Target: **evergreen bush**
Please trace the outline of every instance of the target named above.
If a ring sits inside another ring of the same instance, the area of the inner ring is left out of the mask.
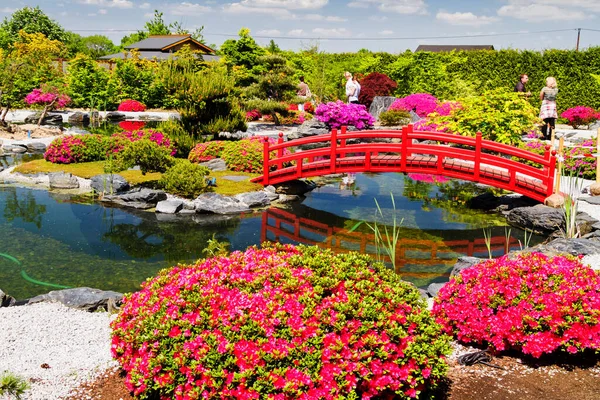
[[[379,118],[381,126],[394,126],[405,125],[411,122],[410,113],[404,110],[387,110],[389,111],[384,111],[379,114]]]
[[[178,160],[170,167],[169,167],[159,180],[159,184],[166,192],[188,198],[195,198],[200,194],[207,190],[206,177],[210,172],[208,168],[192,163],[187,160]]]

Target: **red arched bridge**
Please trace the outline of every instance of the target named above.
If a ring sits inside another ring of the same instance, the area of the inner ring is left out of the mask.
[[[280,132],[278,143],[271,145],[265,137],[263,175],[252,180],[265,185],[274,184],[297,179],[340,173],[376,172],[428,173],[481,183],[518,193],[542,202],[553,193],[556,167],[556,152],[547,145],[544,156],[511,146],[482,139],[481,132],[473,137],[438,132],[414,131],[411,124],[399,130],[346,131],[344,126],[339,132],[336,128],[327,134],[286,141]],[[315,147],[309,150],[298,150],[298,146]],[[380,141],[387,138],[385,144]],[[272,152],[276,157],[270,158]]]

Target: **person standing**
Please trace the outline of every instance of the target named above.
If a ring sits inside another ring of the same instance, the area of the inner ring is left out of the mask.
[[[553,77],[546,77],[546,86],[540,91],[540,99],[542,101],[539,118],[543,120],[544,124],[541,129],[543,135],[543,139],[547,140],[551,138],[551,131],[547,130],[549,126],[553,131],[555,128],[555,122],[558,117],[557,112],[556,99],[558,91],[556,79]]]
[[[353,80],[353,82],[357,88],[356,93],[357,103],[359,100],[360,93],[361,91],[361,86],[359,82],[358,81],[354,75]]]
[[[304,112],[304,103],[310,96],[310,90],[308,86],[305,82],[304,80],[304,76],[300,76],[299,78],[300,82],[298,86],[297,96],[304,100],[302,103],[298,104],[298,110],[302,112]]]
[[[526,91],[526,85],[528,81],[528,75],[526,74],[521,74],[519,80],[515,86],[514,91],[519,93],[523,93],[527,97],[531,96],[531,92]]]
[[[346,79],[345,92],[347,98],[347,102],[349,103],[358,104],[357,89],[358,89],[353,80],[352,74],[350,72],[346,71],[344,75]]]

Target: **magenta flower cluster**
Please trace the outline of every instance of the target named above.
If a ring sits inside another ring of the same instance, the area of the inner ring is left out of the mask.
[[[111,136],[114,140],[114,144],[111,149],[113,153],[119,153],[128,142],[134,142],[143,139],[148,139],[153,142],[162,147],[169,148],[172,156],[176,154],[176,149],[172,144],[169,138],[161,132],[149,129],[147,130],[137,130],[117,132]]]
[[[248,111],[247,110],[245,117],[246,121],[255,121],[261,118],[262,116],[262,114],[256,109]]]
[[[369,399],[382,394],[384,398],[414,398],[429,385],[438,381],[446,372],[445,354],[450,350],[448,338],[424,308],[424,303],[415,289],[381,266],[373,266],[368,257],[355,253],[339,255],[313,247],[281,245],[260,249],[252,248],[223,257],[201,260],[191,266],[179,266],[161,271],[157,277],[147,281],[140,291],[126,296],[118,317],[112,323],[112,353],[127,374],[126,385],[136,396],[178,400],[209,399],[331,400],[344,398]]]
[[[138,101],[132,99],[128,99],[121,102],[118,107],[118,111],[129,112],[142,112],[146,110],[146,106],[142,103]]]
[[[433,113],[438,105],[438,99],[433,95],[425,93],[415,93],[402,98],[398,99],[391,104],[388,110],[397,110],[414,111],[418,116],[423,118],[427,116],[428,114]]]
[[[205,162],[220,157],[222,152],[226,146],[227,142],[223,141],[214,141],[214,140],[197,144],[190,152],[188,156],[188,161],[195,163]]]
[[[47,106],[52,104],[54,108],[63,108],[71,102],[71,100],[69,96],[65,94],[61,94],[50,92],[46,92],[41,89],[35,89],[25,97],[25,102],[28,104],[38,104]]]
[[[82,160],[85,149],[85,145],[81,136],[74,136],[68,135],[53,140],[48,147],[44,155],[44,159],[49,162],[53,163],[66,164],[78,162]]]
[[[428,174],[416,173],[411,173],[407,174],[407,176],[414,181],[416,181],[435,184],[438,183],[445,183],[449,181],[449,178],[444,177],[444,176]]]
[[[332,128],[339,128],[342,126],[354,126],[359,129],[361,129],[372,126],[374,124],[375,120],[368,112],[364,105],[356,104],[348,104],[338,100],[339,101],[320,104],[315,111],[315,115],[316,119],[326,124]]]
[[[567,119],[569,123],[572,127],[576,128],[577,126],[588,125],[599,119],[600,119],[600,113],[592,108],[584,106],[575,106],[577,107],[570,108],[561,113],[561,118]]]
[[[600,274],[581,263],[579,259],[569,256],[550,257],[541,253],[530,253],[511,257],[507,256],[486,262],[465,270],[442,288],[432,310],[438,323],[442,324],[446,332],[453,334],[462,342],[487,343],[497,350],[516,349],[537,358],[543,354],[563,350],[573,354],[588,349],[600,350]]]

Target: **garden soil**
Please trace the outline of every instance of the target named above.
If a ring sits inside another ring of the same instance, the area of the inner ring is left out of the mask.
[[[35,124],[25,124],[21,125],[15,124],[9,124],[7,127],[0,126],[0,140],[4,139],[19,140],[24,140],[28,138],[28,131],[30,131],[31,138],[35,139],[51,137],[55,137],[64,134],[60,127],[53,127],[47,126],[39,127]]]
[[[527,400],[563,400],[567,399],[588,400],[600,400],[600,356],[592,354],[576,357],[568,357],[532,359],[521,358],[515,355],[494,356],[490,362],[493,366],[478,364],[471,366],[459,365],[454,356],[449,359],[450,368],[448,376],[437,391],[423,398],[439,400],[508,400],[512,399]],[[82,398],[97,400],[129,400],[134,398],[126,389],[124,383],[124,375],[118,371],[112,371],[104,376],[79,388],[76,394],[66,400],[78,400]],[[476,351],[479,349],[465,347],[455,344],[455,354]]]

